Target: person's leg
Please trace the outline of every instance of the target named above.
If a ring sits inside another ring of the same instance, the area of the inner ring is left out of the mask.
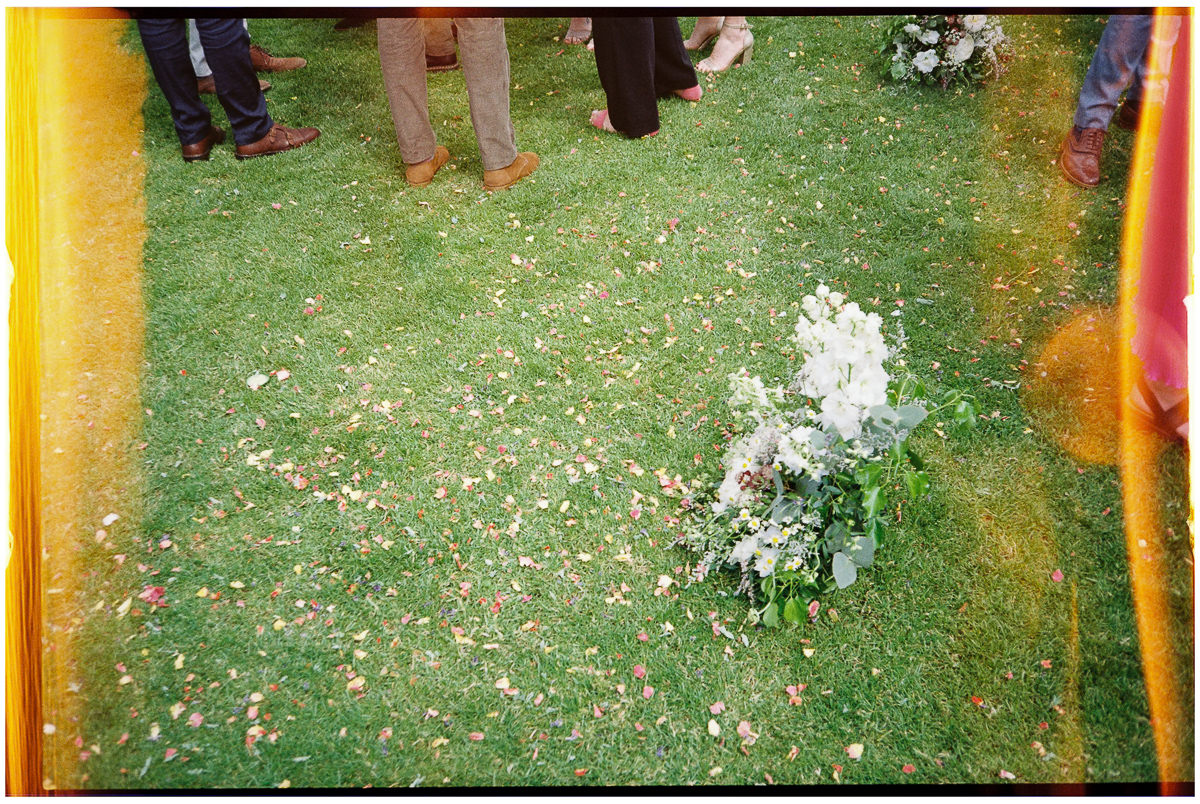
[[[568,30],[563,39],[564,44],[585,44],[591,36],[592,28],[590,17],[570,17]]]
[[[740,59],[743,65],[750,60],[753,50],[754,40],[745,16],[726,16],[722,25],[719,37],[710,55],[697,65],[697,69],[703,72],[713,73],[725,71]]]
[[[684,43],[685,49],[689,51],[694,51],[702,49],[720,33],[724,17],[716,16],[700,16],[697,21],[689,37]]]
[[[484,170],[496,170],[509,166],[517,157],[515,134],[510,114],[509,83],[510,79],[509,58],[505,36],[503,18],[457,18],[460,53],[469,101],[471,117]]]
[[[267,111],[265,99],[250,59],[248,33],[242,20],[223,18],[196,19],[197,29],[209,64],[212,69],[219,101],[225,110],[233,129],[235,142],[240,146],[262,140],[271,130],[275,123]]]
[[[452,30],[452,22],[450,18],[426,18],[421,20],[424,39],[425,52],[426,56],[442,57],[455,55],[455,42]]]
[[[659,122],[655,92],[655,39],[653,18],[647,17],[618,18],[614,17],[598,17],[593,19],[593,30],[597,68],[607,100],[608,117],[614,129],[630,137],[642,137],[658,130]]]
[[[164,19],[142,18],[137,21],[139,34],[154,76],[169,105],[175,128],[181,144],[185,146],[198,143],[208,137],[212,127],[210,110],[200,101],[186,39],[186,27],[183,19]]]
[[[206,60],[194,19],[187,19],[189,55],[193,66],[194,75],[198,78],[203,78],[211,76],[212,72]]]
[[[698,85],[697,76],[685,49],[676,17],[655,17],[653,21],[654,49],[654,87],[656,95],[666,95],[678,90],[687,89]]]
[[[1080,130],[1093,129],[1107,130],[1122,92],[1131,85],[1144,57],[1150,34],[1153,17],[1149,15],[1112,14],[1109,18],[1082,84],[1074,117],[1074,126]]]
[[[406,164],[413,165],[428,161],[433,158],[436,146],[436,139],[429,121],[424,56],[424,39],[420,20],[399,18],[379,18],[377,22],[378,47],[383,78],[402,159]]]

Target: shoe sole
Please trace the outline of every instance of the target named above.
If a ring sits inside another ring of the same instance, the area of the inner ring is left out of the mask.
[[[426,67],[426,72],[444,72],[456,70],[460,68],[461,64],[457,62],[452,65]]]

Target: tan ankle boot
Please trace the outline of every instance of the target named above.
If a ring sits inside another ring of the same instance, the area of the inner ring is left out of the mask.
[[[424,162],[406,166],[405,174],[406,180],[412,187],[423,187],[429,185],[437,171],[448,161],[449,157],[448,149],[440,145],[436,145],[434,156]]]
[[[513,163],[504,168],[495,170],[485,170],[483,186],[485,190],[498,190],[510,187],[522,178],[532,173],[539,165],[540,161],[538,155],[532,152],[520,152]]]

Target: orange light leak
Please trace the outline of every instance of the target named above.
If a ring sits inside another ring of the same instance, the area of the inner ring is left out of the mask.
[[[1151,195],[1154,170],[1187,171],[1187,199],[1174,199],[1191,209],[1191,149],[1181,156],[1158,150],[1165,108],[1162,86],[1169,73],[1171,98],[1187,105],[1187,127],[1190,132],[1191,109],[1188,91],[1190,10],[1159,10],[1155,20],[1139,132],[1134,151],[1122,245],[1120,295],[1121,320],[1120,359],[1122,397],[1121,460],[1127,550],[1145,680],[1158,758],[1160,783],[1168,793],[1172,783],[1188,781],[1185,730],[1189,721],[1183,706],[1188,699],[1179,688],[1167,611],[1167,573],[1161,568],[1167,557],[1157,516],[1157,459],[1162,447],[1161,441],[1138,425],[1128,398],[1142,367],[1130,347],[1137,325],[1134,303],[1146,250],[1155,246],[1142,237],[1149,215],[1164,213],[1164,201]],[[1166,12],[1182,15],[1173,61],[1168,29],[1175,24]],[[1190,259],[1194,242],[1190,225],[1178,235],[1188,239]]]
[[[127,442],[138,422],[137,385],[143,337],[140,286],[144,216],[140,109],[146,92],[144,61],[119,47],[127,26],[111,11],[12,9],[7,11],[7,245],[15,270],[10,359],[11,501],[12,551],[6,581],[6,677],[7,793],[34,795],[55,787],[78,762],[69,729],[78,697],[66,693],[74,672],[71,596],[43,594],[43,578],[77,578],[80,531],[114,508],[113,497],[137,477],[128,459],[111,445]],[[80,398],[88,400],[89,416],[76,416]]]

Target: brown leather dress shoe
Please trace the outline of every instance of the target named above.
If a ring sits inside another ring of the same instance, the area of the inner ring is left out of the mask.
[[[495,190],[506,189],[510,187],[522,178],[532,173],[539,166],[540,162],[538,155],[532,152],[520,152],[513,163],[504,168],[495,170],[485,170],[483,184],[484,190]]]
[[[208,135],[199,142],[182,146],[182,155],[185,162],[205,161],[209,159],[211,151],[214,145],[224,142],[226,135],[224,130],[215,126],[211,126]]]
[[[294,70],[306,66],[306,59],[299,57],[274,57],[266,50],[260,46],[252,44],[250,48],[251,61],[255,70],[261,72],[277,72]]]
[[[1073,127],[1062,144],[1059,155],[1059,166],[1065,178],[1072,183],[1089,188],[1096,187],[1100,181],[1099,161],[1106,132],[1098,128],[1080,129]]]
[[[1138,129],[1141,107],[1140,102],[1131,102],[1127,99],[1122,105],[1116,116],[1116,122],[1118,126],[1124,129],[1134,131]]]
[[[426,55],[425,58],[427,72],[433,72],[450,71],[458,68],[459,64],[457,56],[453,53],[443,56]]]
[[[312,127],[295,129],[275,124],[266,136],[256,142],[237,146],[235,153],[236,158],[240,160],[267,155],[271,155],[299,147],[319,137],[320,133],[318,129]]]
[[[197,78],[197,89],[200,94],[216,94],[214,78],[210,75],[201,78]],[[260,79],[259,84],[260,91],[265,92],[271,88],[271,84],[268,81]]]
[[[412,187],[423,187],[430,184],[434,175],[449,159],[449,152],[444,146],[436,145],[434,156],[424,162],[408,165],[405,174],[406,180]]]

